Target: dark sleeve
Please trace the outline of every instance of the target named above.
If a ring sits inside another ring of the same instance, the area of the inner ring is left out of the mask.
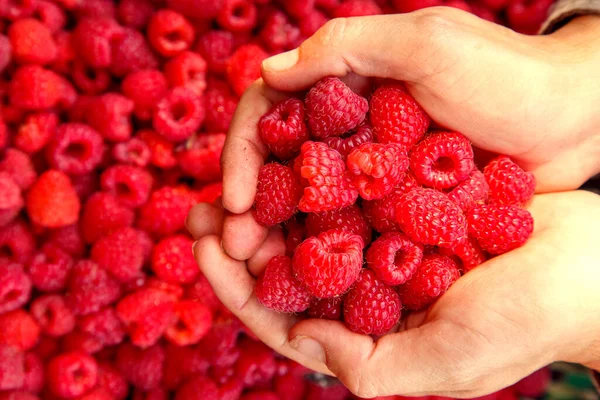
[[[542,26],[540,33],[543,34],[548,34],[557,30],[566,24],[572,19],[578,16],[593,14],[600,14],[600,0],[559,0],[554,3],[549,12],[549,17]]]

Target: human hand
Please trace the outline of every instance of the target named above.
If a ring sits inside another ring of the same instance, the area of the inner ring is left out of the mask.
[[[579,362],[595,368],[600,368],[600,319],[597,308],[600,301],[600,271],[597,259],[597,223],[600,219],[600,196],[585,192],[537,195],[528,207],[536,222],[535,231],[525,246],[490,260],[463,276],[428,311],[411,314],[403,320],[398,332],[388,334],[375,342],[371,337],[353,333],[338,321],[304,320],[264,308],[253,294],[254,279],[270,257],[285,252],[279,232],[273,231],[248,262],[232,259],[222,249],[218,229],[223,215],[221,207],[204,204],[195,208],[188,227],[197,241],[194,249],[196,258],[203,272],[224,304],[263,341],[277,351],[315,370],[336,375],[353,393],[366,398],[388,394],[449,396],[462,398],[483,395],[507,386],[545,365],[555,361]]]

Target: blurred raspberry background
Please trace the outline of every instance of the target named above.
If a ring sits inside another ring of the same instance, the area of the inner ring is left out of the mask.
[[[229,124],[240,95],[259,74],[259,63],[266,57],[296,47],[330,18],[414,11],[423,7],[443,5],[459,8],[526,34],[536,34],[553,0],[95,0],[0,0],[0,400],[65,399],[108,400],[217,399],[276,400],[353,398],[338,382],[310,372],[274,353],[259,341],[219,302],[205,278],[200,273],[190,252],[192,240],[185,231],[184,220],[193,203],[214,201],[221,193],[219,158]],[[552,373],[546,368],[519,384],[484,399],[509,399],[544,396]],[[552,375],[579,378],[583,399],[590,383],[567,366],[558,366]],[[559,398],[576,399],[576,395],[559,385]]]

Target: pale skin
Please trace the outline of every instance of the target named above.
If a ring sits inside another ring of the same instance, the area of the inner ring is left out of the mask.
[[[396,394],[411,395],[438,395],[467,398],[486,394],[507,386],[547,364],[561,360],[600,369],[600,269],[597,229],[600,218],[600,196],[585,192],[547,193],[575,189],[600,170],[600,17],[580,17],[556,33],[542,37],[525,37],[457,10],[436,8],[405,15],[354,18],[329,22],[298,49],[264,61],[262,72],[264,81],[259,80],[244,94],[229,132],[222,159],[224,178],[222,205],[197,204],[188,217],[187,226],[196,241],[193,253],[217,295],[260,339],[280,353],[315,370],[337,376],[352,392],[362,397]],[[270,257],[286,251],[280,228],[267,229],[254,222],[251,213],[257,176],[267,154],[257,135],[256,122],[272,103],[287,96],[285,92],[303,90],[328,75],[339,76],[358,87],[366,76],[400,79],[438,125],[464,133],[477,147],[511,156],[536,176],[538,193],[528,207],[535,219],[535,231],[526,246],[487,262],[461,278],[430,310],[405,317],[397,331],[377,340],[348,331],[340,321],[304,320],[262,308],[253,294],[254,281]]]

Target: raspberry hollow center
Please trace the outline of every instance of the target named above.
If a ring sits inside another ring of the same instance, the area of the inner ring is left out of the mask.
[[[443,156],[439,158],[438,158],[434,164],[434,169],[439,171],[446,172],[451,172],[454,170],[455,166],[454,162],[452,158],[447,156]]]

